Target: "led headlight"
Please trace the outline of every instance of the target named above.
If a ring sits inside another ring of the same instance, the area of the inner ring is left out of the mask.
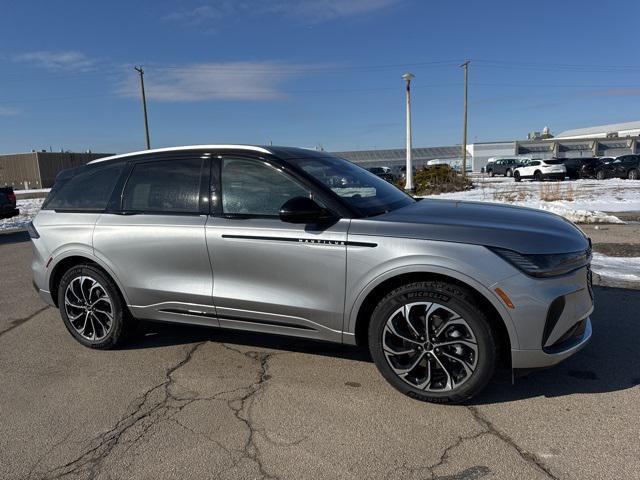
[[[499,248],[488,247],[495,253],[525,273],[532,276],[539,277],[548,277],[562,275],[578,269],[590,263],[591,259],[591,249],[575,252],[559,254],[524,254],[511,250]]]

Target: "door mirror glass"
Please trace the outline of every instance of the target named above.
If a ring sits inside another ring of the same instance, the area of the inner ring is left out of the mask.
[[[330,212],[316,203],[315,201],[307,197],[297,196],[286,201],[281,207],[279,212],[279,216],[282,221],[290,223],[305,223],[303,224],[315,223],[332,218]]]

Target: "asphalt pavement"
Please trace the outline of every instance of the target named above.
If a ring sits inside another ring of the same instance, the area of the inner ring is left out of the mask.
[[[0,479],[93,478],[109,479],[266,478],[291,479],[315,478],[448,479],[640,479],[640,291],[595,287],[594,339],[583,351],[557,367],[529,375],[512,385],[510,377],[501,373],[473,403],[463,406],[440,406],[417,402],[398,393],[381,378],[366,352],[352,347],[262,335],[148,323],[127,347],[113,351],[92,351],[75,342],[65,329],[56,309],[42,305],[31,286],[29,241],[24,232],[0,237]]]

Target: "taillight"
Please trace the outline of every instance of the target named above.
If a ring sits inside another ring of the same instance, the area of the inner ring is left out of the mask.
[[[11,192],[10,192],[6,194],[7,199],[12,203],[16,203],[16,197],[15,193]]]
[[[40,236],[32,222],[29,222],[27,225],[27,231],[31,239],[36,239],[40,238]]]

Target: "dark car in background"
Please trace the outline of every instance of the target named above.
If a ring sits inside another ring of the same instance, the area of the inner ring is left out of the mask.
[[[395,182],[395,177],[391,171],[391,169],[387,167],[371,167],[366,170],[372,173],[381,178],[391,183]]]
[[[508,177],[512,177],[514,169],[522,166],[522,162],[517,159],[499,159],[492,162],[489,162],[486,167],[486,172],[492,177],[496,175],[502,175]]]
[[[19,211],[16,207],[16,197],[14,192],[13,187],[0,187],[0,218],[7,218],[19,215]]]
[[[608,162],[604,162],[596,168],[595,177],[599,180],[603,180],[609,178],[618,178],[636,180],[640,179],[640,155],[622,155]]]
[[[579,171],[579,178],[584,179],[591,179],[596,178],[596,173],[598,168],[603,164],[615,160],[610,157],[591,157],[589,158],[581,158],[581,163]]]

